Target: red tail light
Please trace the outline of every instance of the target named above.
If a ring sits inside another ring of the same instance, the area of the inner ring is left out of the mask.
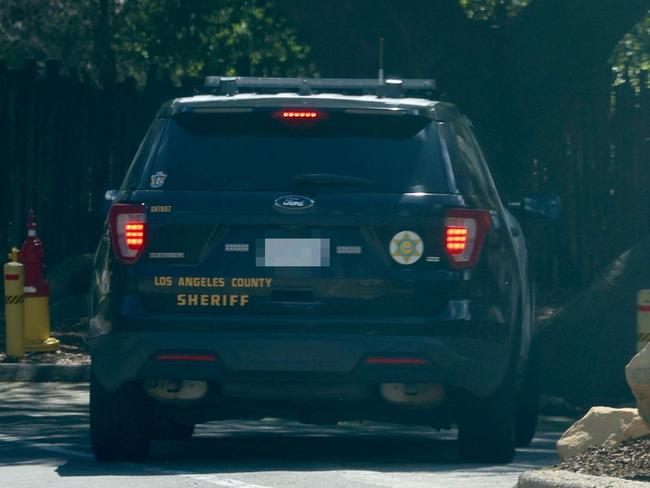
[[[112,245],[116,256],[122,263],[132,264],[136,262],[142,254],[147,244],[147,234],[146,209],[143,204],[136,205],[126,204],[113,204],[109,213],[109,221]]]
[[[484,210],[464,209],[449,209],[445,217],[444,230],[444,248],[453,267],[460,268],[468,268],[474,266],[478,261],[485,238],[492,225],[492,221],[490,213]]]

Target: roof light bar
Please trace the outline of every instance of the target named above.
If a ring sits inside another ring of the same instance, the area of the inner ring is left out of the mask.
[[[436,82],[432,79],[388,79],[381,81],[377,79],[313,78],[242,77],[208,76],[205,80],[204,87],[216,94],[221,95],[231,96],[241,92],[263,92],[278,93],[284,91],[296,91],[303,95],[308,95],[317,92],[331,91],[338,92],[356,92],[367,93],[372,92],[380,96],[402,96],[408,92],[431,92],[436,90]]]

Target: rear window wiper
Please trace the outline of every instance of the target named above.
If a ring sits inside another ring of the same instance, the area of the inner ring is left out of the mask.
[[[293,177],[292,182],[295,187],[302,187],[353,186],[363,186],[374,185],[374,181],[366,178],[336,174],[320,173],[309,173],[307,174],[298,174]]]

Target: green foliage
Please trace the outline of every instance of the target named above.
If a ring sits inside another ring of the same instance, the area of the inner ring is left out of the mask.
[[[49,59],[61,59],[75,66],[81,67],[89,62],[89,54],[92,49],[92,20],[90,16],[89,0],[1,0],[0,5],[0,59],[7,61],[10,66],[19,66],[27,60],[43,61]]]
[[[280,16],[273,4],[260,0],[250,0],[246,2],[231,0],[216,2],[212,0],[127,0],[118,18],[120,22],[114,42],[119,64],[127,74],[141,78],[143,72],[152,64],[170,73],[176,79],[185,76],[195,76],[207,73],[218,73],[248,75],[304,75],[314,70],[308,62],[309,48],[299,41],[285,19]]]
[[[615,84],[621,84],[629,82],[638,93],[641,84],[645,77],[645,81],[650,87],[650,11],[647,16],[640,22],[635,27],[632,31],[625,35],[614,51],[610,59],[615,76]]]
[[[167,74],[176,82],[182,77],[209,74],[270,75],[296,75],[313,74],[314,68],[309,59],[309,47],[301,42],[274,4],[263,0],[220,0],[42,0],[3,0],[0,10],[0,56],[15,66],[27,60],[61,59],[67,68],[91,72],[98,79],[103,73],[116,71],[120,76],[134,76],[142,85],[152,66]]]
[[[610,58],[610,62],[615,77],[614,84],[618,85],[628,83],[638,92],[641,84],[645,81],[650,87],[650,80],[648,74],[650,70],[650,13],[631,31],[625,35],[615,48]],[[458,0],[469,19],[500,24],[506,22],[508,18],[517,16],[532,0]]]
[[[500,23],[508,17],[515,17],[529,4],[531,0],[459,0],[460,5],[463,7],[468,18],[478,21],[496,21]]]

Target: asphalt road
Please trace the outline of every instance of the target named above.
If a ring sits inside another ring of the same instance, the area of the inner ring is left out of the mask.
[[[176,443],[164,442],[155,443],[151,460],[146,464],[96,464],[89,451],[87,384],[23,383],[0,383],[0,487],[92,487],[231,487],[235,488],[324,487],[404,487],[408,488],[513,487],[522,471],[556,463],[554,443],[571,421],[565,418],[543,417],[538,435],[531,447],[519,450],[514,462],[504,466],[460,464],[455,459],[455,432],[372,423],[346,423],[333,427],[316,427],[273,419],[254,422],[225,422],[200,425],[192,441]]]

